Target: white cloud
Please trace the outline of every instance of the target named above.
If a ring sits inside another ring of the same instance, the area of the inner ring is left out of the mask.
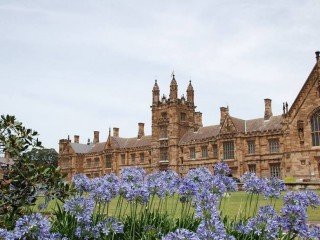
[[[219,107],[228,104],[233,115],[244,118],[258,117],[263,115],[263,98],[268,97],[273,99],[274,114],[280,114],[282,101],[292,102],[312,68],[315,61],[313,52],[319,48],[320,32],[318,25],[320,18],[318,11],[320,5],[319,1],[305,1],[303,5],[298,1],[270,1],[263,3],[255,1],[124,1],[35,1],[1,1],[0,6],[0,63],[1,98],[0,107],[3,113],[15,114],[23,122],[39,131],[46,146],[57,147],[58,140],[68,135],[80,134],[83,141],[92,136],[93,130],[100,130],[104,140],[109,126],[119,126],[121,136],[135,136],[137,132],[137,122],[146,122],[147,133],[151,132],[150,128],[151,114],[149,106],[151,101],[151,91],[154,79],[158,79],[161,92],[168,94],[171,70],[175,69],[180,95],[184,92],[191,76],[196,92],[196,104],[203,115],[205,124],[216,124],[219,118]]]

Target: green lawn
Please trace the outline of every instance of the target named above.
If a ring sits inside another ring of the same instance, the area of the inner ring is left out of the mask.
[[[221,204],[221,208],[223,215],[227,215],[231,217],[235,217],[239,212],[240,206],[243,210],[245,203],[247,194],[244,192],[232,192],[229,197],[224,198]],[[167,211],[172,214],[175,212],[176,217],[179,217],[181,210],[181,204],[176,205],[177,197],[169,198],[167,205]],[[320,221],[320,207],[315,209],[308,209],[309,221]],[[113,199],[109,207],[109,215],[115,212],[116,205],[117,203],[117,199]],[[50,212],[56,205],[56,201],[51,201],[48,206],[45,212]],[[282,208],[282,203],[281,198],[275,202],[275,207],[278,212]],[[259,201],[259,205],[261,206],[269,204],[270,202],[260,197]],[[158,206],[159,202],[159,199],[155,198],[154,202],[154,206]],[[43,202],[43,198],[39,198],[38,203],[39,204]],[[35,207],[33,211],[37,211],[37,207]],[[320,190],[316,193],[320,194]]]

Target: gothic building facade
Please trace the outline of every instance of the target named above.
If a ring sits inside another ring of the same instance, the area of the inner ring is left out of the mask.
[[[143,168],[148,172],[160,170],[173,169],[182,175],[192,168],[204,166],[212,170],[215,163],[224,161],[231,167],[233,176],[239,177],[247,171],[254,172],[259,176],[264,177],[274,176],[293,181],[316,181],[320,179],[320,67],[319,52],[316,52],[316,63],[290,108],[287,103],[283,103],[283,114],[273,116],[271,99],[264,99],[265,103],[264,115],[260,118],[246,120],[234,117],[229,111],[228,107],[220,107],[220,122],[214,125],[208,126],[202,126],[202,114],[196,110],[193,86],[190,82],[186,92],[186,97],[178,97],[178,85],[174,75],[171,80],[169,97],[160,96],[160,90],[156,80],[152,92],[152,103],[151,107],[152,123],[152,134],[147,136],[144,133],[144,123],[139,123],[137,136],[130,138],[120,137],[119,128],[113,128],[113,134],[110,129],[106,141],[100,143],[99,132],[94,130],[93,142],[79,143],[79,136],[75,135],[73,142],[69,138],[59,140],[59,164],[63,172],[67,174],[67,179],[70,180],[74,174],[83,173],[90,177],[96,177],[112,172],[118,173],[124,168],[131,166],[138,166]]]

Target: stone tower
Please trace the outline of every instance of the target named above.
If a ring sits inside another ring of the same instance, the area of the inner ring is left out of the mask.
[[[168,100],[164,94],[160,101],[155,101],[155,97],[159,92],[159,88],[153,88],[153,103],[151,107],[152,111],[152,161],[155,167],[156,165],[161,170],[170,169],[177,170],[179,162],[179,141],[184,134],[191,129],[194,130],[196,126],[195,121],[195,110],[192,86],[190,82],[187,92],[187,101],[184,96],[178,99],[178,85],[174,74],[172,74],[172,79],[170,85],[170,92]]]

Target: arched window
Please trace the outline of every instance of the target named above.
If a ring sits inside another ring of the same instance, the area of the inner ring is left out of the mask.
[[[311,118],[311,126],[312,144],[314,146],[320,146],[320,110],[319,110],[313,114]]]

